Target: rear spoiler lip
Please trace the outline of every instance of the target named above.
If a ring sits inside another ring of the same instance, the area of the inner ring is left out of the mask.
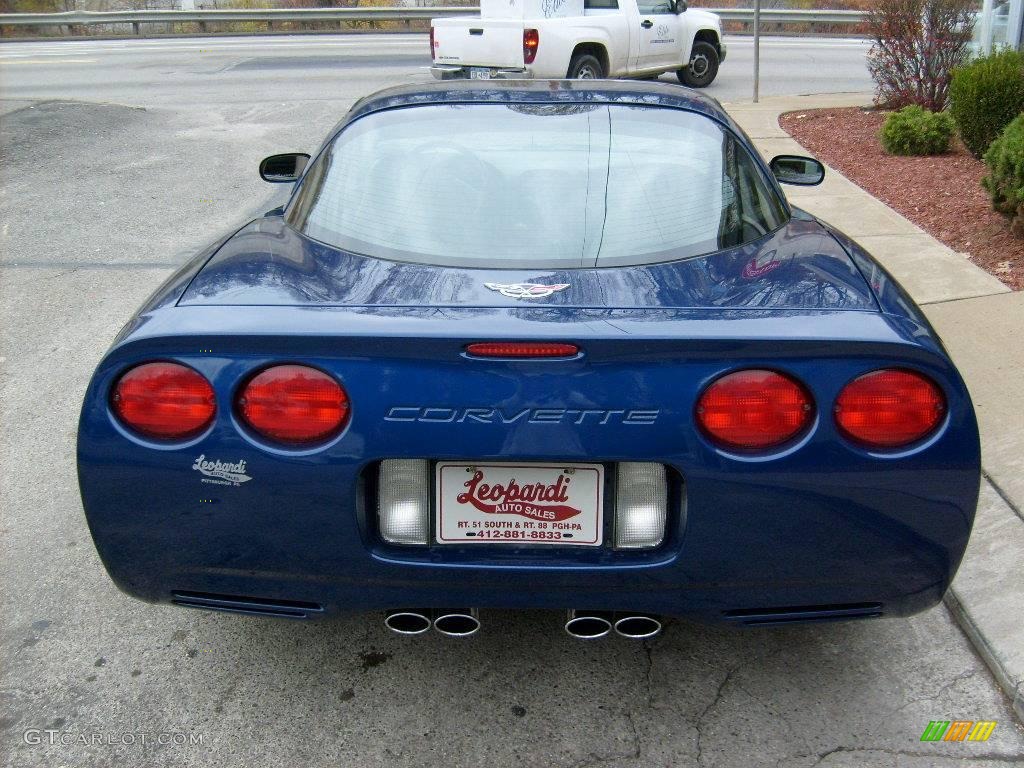
[[[768,317],[748,311],[719,312],[716,318],[711,310],[562,310],[559,321],[530,319],[533,312],[507,308],[468,312],[465,317],[431,308],[410,308],[408,312],[380,313],[352,307],[189,307],[157,312],[140,318],[131,330],[112,347],[106,358],[130,359],[142,355],[174,356],[211,348],[222,354],[258,355],[286,350],[288,356],[434,357],[461,349],[472,341],[558,341],[579,344],[588,358],[644,361],[706,357],[764,358],[871,355],[954,368],[931,330],[908,318],[869,311],[770,313]]]

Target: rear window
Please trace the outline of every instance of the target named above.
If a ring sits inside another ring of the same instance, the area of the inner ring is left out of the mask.
[[[287,213],[292,226],[312,238],[351,252],[391,260],[471,267],[511,268],[608,266],[676,260],[744,244],[776,229],[784,222],[785,208],[741,143],[711,119],[692,112],[653,107],[572,104],[512,105],[476,104],[411,107],[370,114],[346,127],[312,165]]]

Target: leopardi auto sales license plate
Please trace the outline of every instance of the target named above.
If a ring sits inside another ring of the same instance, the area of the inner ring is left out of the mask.
[[[601,544],[604,482],[604,467],[597,464],[506,463],[474,464],[441,462],[436,465],[436,504],[437,514],[436,541],[441,544],[535,544],[596,546]]]

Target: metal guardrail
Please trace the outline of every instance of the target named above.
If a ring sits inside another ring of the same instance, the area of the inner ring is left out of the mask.
[[[0,14],[0,26],[50,26],[132,24],[137,35],[140,24],[159,23],[199,23],[201,27],[210,22],[303,22],[335,21],[340,22],[407,21],[456,16],[470,16],[479,14],[479,7],[429,7],[423,8],[378,7],[374,8],[268,9],[96,11],[76,11],[56,13],[26,13]],[[761,23],[781,23],[794,22],[836,24],[856,24],[866,21],[868,14],[860,11],[771,9],[760,11]],[[753,22],[754,13],[752,9],[706,9],[719,15],[724,21]]]
[[[776,23],[801,22],[831,24],[858,24],[866,22],[869,16],[868,12],[851,10],[837,10],[765,9],[760,10],[760,19],[762,23]],[[754,19],[754,9],[746,9],[728,8],[726,9],[704,9],[719,15],[723,21],[735,21],[753,23]]]
[[[456,7],[420,8],[387,7],[379,8],[270,9],[178,10],[105,11],[76,11],[56,13],[31,13],[0,14],[0,25],[74,25],[212,22],[267,22],[354,21],[424,19],[444,16],[465,15],[479,12],[478,8]]]

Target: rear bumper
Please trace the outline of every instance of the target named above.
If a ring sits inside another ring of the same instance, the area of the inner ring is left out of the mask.
[[[484,79],[533,79],[532,71],[526,68],[501,68],[485,67],[475,68],[466,66],[446,65],[435,64],[430,69],[431,73],[437,80],[470,79],[470,69],[488,69],[489,78]]]
[[[398,354],[378,332],[362,346],[351,347],[356,320],[346,319],[348,335],[321,340],[291,320],[289,336],[169,336],[121,341],[98,368],[86,395],[79,427],[78,464],[83,505],[96,546],[112,578],[128,594],[152,602],[173,602],[183,592],[305,603],[308,616],[393,608],[626,609],[730,623],[785,610],[795,614],[836,606],[876,604],[881,615],[898,616],[924,610],[942,598],[964,553],[975,513],[981,468],[977,428],[964,384],[944,356],[909,344],[773,341],[769,350],[718,330],[725,342],[691,339],[670,365],[654,340],[631,339],[622,348],[596,337],[586,344],[592,358],[558,362],[458,362],[462,343],[420,338],[414,352]],[[664,542],[654,551],[618,551],[605,547],[447,546],[402,547],[386,544],[377,533],[374,468],[385,457],[458,462],[658,462],[672,468],[685,487],[672,504]],[[751,367],[780,368],[807,384],[820,408],[814,427],[798,443],[768,457],[742,457],[717,450],[693,426],[693,411],[704,384],[741,360]],[[264,445],[237,425],[231,404],[251,373],[282,359],[298,359],[339,376],[355,405],[348,429],[322,448],[299,452]],[[949,404],[948,420],[928,442],[897,455],[877,456],[840,439],[829,410],[842,386],[864,372],[894,363],[917,367],[944,386]],[[155,445],[127,434],[110,413],[109,392],[125,367],[156,357],[179,360],[207,377],[217,393],[218,416],[205,434],[181,445]],[[194,466],[200,458],[245,466],[246,482],[217,484]],[[238,308],[191,308],[186,319],[201,328],[207,311],[220,322]],[[873,313],[838,313],[866,338]],[[626,418],[632,407],[657,409],[657,421]],[[823,313],[813,326],[820,331],[837,318]],[[578,340],[563,321],[558,339]],[[215,347],[217,354],[176,351]],[[503,335],[515,339],[513,317]],[[629,328],[628,319],[616,318],[616,329]],[[258,326],[245,316],[246,334]],[[139,327],[151,333],[156,320]]]
[[[305,605],[295,617],[312,618],[345,612],[401,608],[592,609],[646,612],[722,623],[772,623],[773,616],[789,622],[811,614],[903,616],[936,605],[950,583],[964,551],[971,526],[978,481],[977,469],[963,468],[915,476],[915,472],[847,472],[838,476],[768,477],[754,470],[729,479],[692,472],[686,482],[689,502],[673,504],[665,543],[651,551],[616,551],[606,547],[545,548],[502,545],[399,547],[384,543],[375,533],[375,505],[366,467],[266,461],[254,456],[246,460],[254,481],[222,491],[218,486],[187,489],[178,482],[192,483],[186,469],[172,478],[165,468],[135,466],[128,468],[86,456],[82,484],[88,519],[101,557],[115,582],[128,594],[150,602],[190,604],[181,593],[216,595],[220,599]]]
[[[846,585],[828,589],[821,584],[811,588],[777,587],[760,591],[755,595],[744,589],[683,587],[654,590],[644,587],[595,589],[592,584],[564,585],[555,590],[545,581],[508,579],[505,586],[491,585],[485,588],[450,580],[427,581],[412,577],[401,582],[342,585],[247,576],[236,578],[196,574],[178,581],[191,582],[192,589],[177,589],[154,597],[127,590],[128,595],[152,602],[237,613],[288,618],[319,619],[351,613],[410,609],[430,613],[459,607],[489,610],[597,610],[618,613],[646,613],[722,625],[747,626],[858,618],[905,617],[928,609],[940,603],[946,587],[938,585],[910,594],[883,584]]]

